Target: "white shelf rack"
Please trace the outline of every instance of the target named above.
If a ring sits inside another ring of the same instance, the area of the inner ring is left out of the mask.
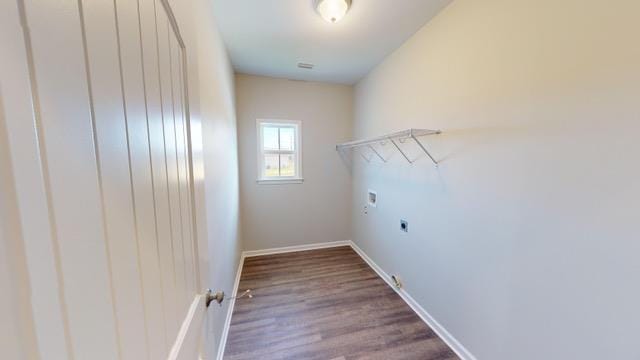
[[[432,161],[437,167],[438,163],[418,138],[419,137],[442,134],[440,130],[418,129],[411,128],[406,130],[395,132],[372,138],[352,141],[336,145],[336,151],[343,152],[350,149],[355,149],[365,147],[369,148],[377,157],[384,162],[388,162],[376,149],[373,145],[378,144],[384,145],[389,141],[398,150],[409,163],[413,163],[415,161],[410,160],[406,153],[402,149],[398,143],[403,143],[408,139],[412,139],[419,147]],[[360,154],[368,163],[371,160],[361,153]]]

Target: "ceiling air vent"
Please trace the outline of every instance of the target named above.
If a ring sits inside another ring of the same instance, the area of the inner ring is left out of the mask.
[[[314,68],[314,64],[308,63],[300,62],[297,64],[298,68],[311,70],[312,69]]]

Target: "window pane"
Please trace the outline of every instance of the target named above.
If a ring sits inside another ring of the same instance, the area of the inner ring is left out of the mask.
[[[281,154],[280,157],[280,174],[281,176],[285,176],[292,177],[296,175],[296,170],[295,168],[296,164],[295,159],[295,155],[291,154]]]
[[[279,155],[277,154],[274,155],[270,154],[268,155],[264,155],[264,163],[263,161],[264,167],[263,172],[265,177],[276,177],[280,175],[279,168]]]
[[[292,127],[281,127],[280,130],[280,149],[288,151],[294,151],[295,143],[295,129]]]
[[[278,127],[267,126],[263,126],[263,144],[264,150],[279,150],[278,141]]]

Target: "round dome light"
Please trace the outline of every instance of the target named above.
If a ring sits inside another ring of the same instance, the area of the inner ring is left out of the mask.
[[[323,19],[331,23],[335,23],[341,20],[345,15],[349,9],[351,5],[352,0],[316,0],[315,6],[317,11]]]

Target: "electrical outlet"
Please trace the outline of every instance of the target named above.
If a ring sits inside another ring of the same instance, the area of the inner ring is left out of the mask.
[[[408,222],[406,220],[402,220],[401,218],[400,223],[400,230],[404,232],[408,232]]]
[[[368,213],[368,206],[364,206],[364,207],[363,211],[366,216]]]
[[[368,194],[367,198],[368,204],[370,207],[376,207],[377,201],[377,192],[373,190],[368,190]]]

